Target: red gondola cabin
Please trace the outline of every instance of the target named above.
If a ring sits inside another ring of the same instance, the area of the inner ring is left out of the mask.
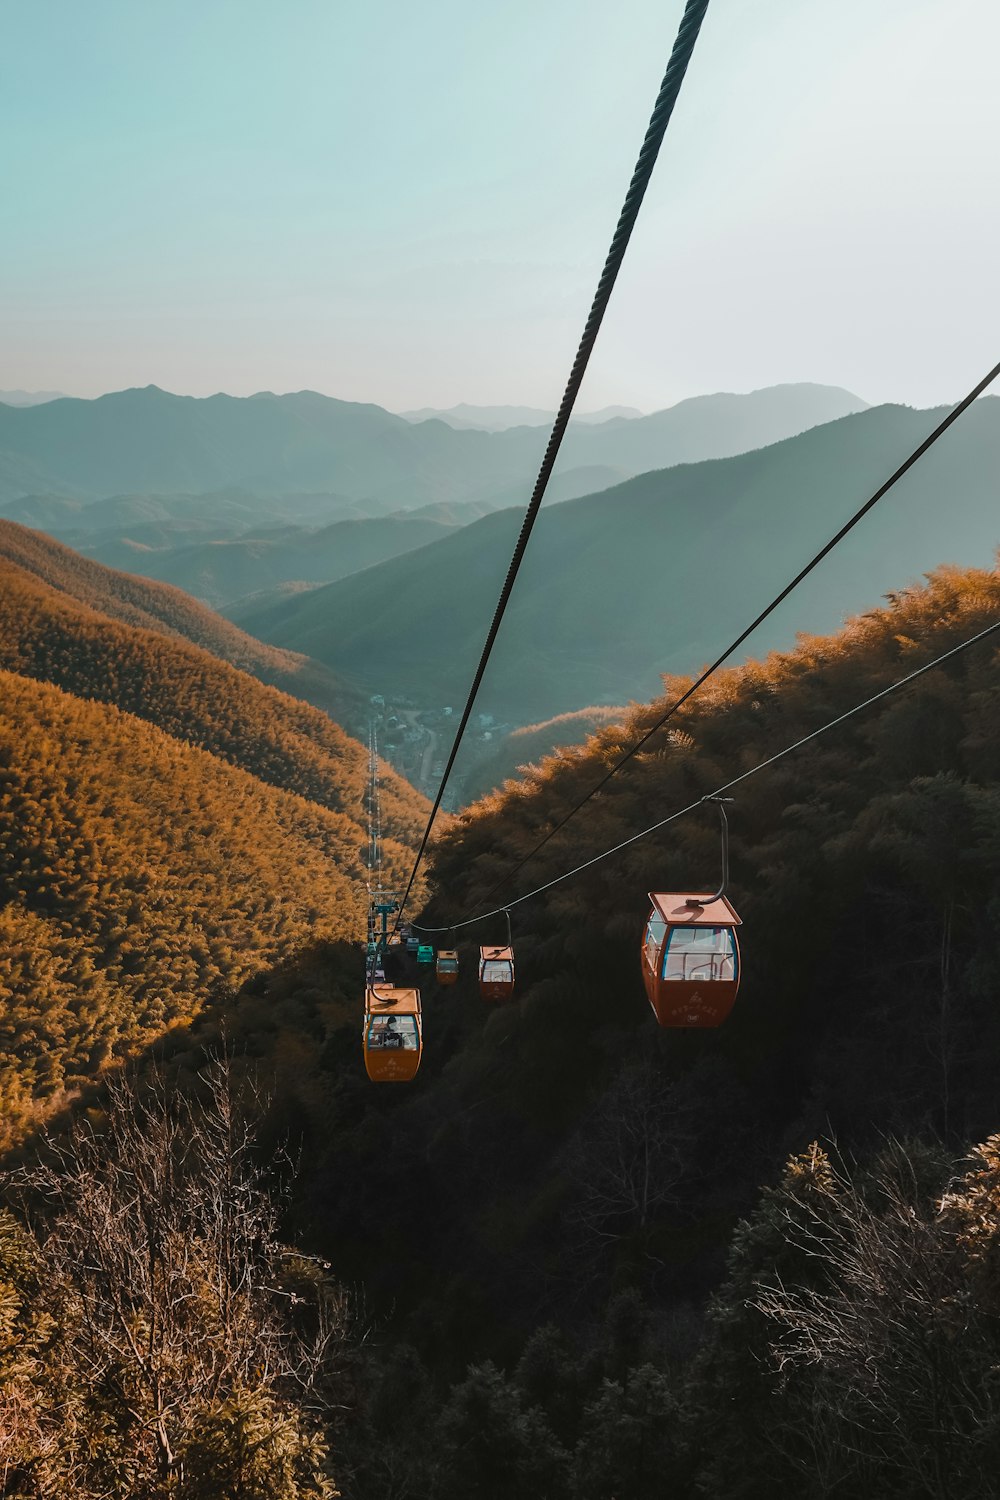
[[[740,979],[740,960],[736,929],[742,921],[726,897],[700,897],[677,893],[650,894],[652,909],[645,928],[641,957],[643,978],[648,999],[660,1026],[703,1028],[719,1026],[728,1016],[737,996]]]
[[[479,979],[480,991],[483,998],[492,1002],[503,1002],[512,998],[514,987],[514,967],[512,947],[480,947]]]
[[[363,1029],[363,1051],[366,1070],[370,1079],[375,1082],[410,1081],[419,1069],[422,1052],[422,1022],[419,990],[392,987],[381,984],[367,988]]]

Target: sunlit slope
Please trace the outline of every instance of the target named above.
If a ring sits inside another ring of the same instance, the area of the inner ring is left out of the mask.
[[[328,1076],[341,1129],[325,1142],[324,1229],[346,1265],[369,1270],[371,1292],[393,1298],[418,1332],[434,1339],[444,1326],[470,1359],[489,1335],[498,1349],[546,1319],[575,1318],[642,1271],[658,1305],[705,1297],[721,1278],[732,1229],[788,1155],[823,1134],[848,1152],[921,1131],[979,1139],[997,1129],[996,1069],[1000,1048],[998,896],[1000,889],[1000,647],[995,637],[738,787],[732,807],[731,896],[742,916],[743,987],[731,1019],[718,1032],[661,1032],[640,983],[639,946],[650,890],[701,889],[719,879],[718,820],[708,807],[511,910],[518,980],[513,1004],[490,1008],[476,997],[474,945],[506,936],[502,915],[454,932],[464,969],[457,989],[427,1001],[426,1065],[415,1096],[366,1101],[345,1072]],[[436,893],[419,920],[445,928],[535,889],[704,795],[1000,617],[1000,573],[943,571],[838,633],[720,676],[508,884],[501,880],[667,705],[668,697],[634,710],[626,724],[603,729],[582,753],[545,763],[524,782],[469,810],[436,843],[431,866]],[[380,1266],[378,1246],[390,1241],[395,1254]],[[357,1044],[345,1029],[341,1057]]]
[[[610,491],[546,509],[540,514],[480,699],[480,708],[520,722],[655,692],[662,671],[690,670],[725,646],[931,430],[944,413],[889,406],[867,410],[749,454],[642,475]],[[306,595],[239,612],[239,622],[255,635],[364,677],[372,691],[418,689],[423,702],[455,703],[467,688],[507,567],[523,513],[505,510],[428,547]],[[791,645],[797,630],[823,630],[943,561],[987,565],[1000,538],[1000,400],[984,399],[963,417],[755,637],[749,649]]]
[[[328,669],[297,654],[264,645],[181,590],[111,569],[84,557],[51,537],[9,521],[0,520],[0,557],[62,595],[127,626],[154,631],[191,642],[220,659],[307,700],[337,711],[357,705],[357,691],[337,679]]]
[[[0,667],[53,684],[81,698],[103,702],[138,716],[181,741],[203,749],[278,788],[300,794],[325,807],[360,818],[367,785],[367,752],[319,709],[263,683],[183,639],[116,621],[50,586],[10,562],[0,559]],[[403,781],[386,768],[383,789],[383,813],[388,837],[411,839],[421,825],[423,800]]]
[[[471,767],[464,780],[462,789],[464,801],[471,802],[499,787],[520,769],[531,766],[560,749],[566,754],[577,754],[582,743],[597,730],[609,724],[621,722],[627,715],[624,707],[590,707],[514,730],[495,745],[491,753],[485,755]]]
[[[546,444],[545,429],[522,427],[503,432],[457,431],[439,420],[413,424],[376,406],[335,400],[312,392],[195,399],[148,387],[109,394],[94,401],[65,399],[26,409],[0,406],[0,502],[16,502],[24,495],[51,493],[83,498],[131,492],[205,492],[233,485],[257,494],[326,491],[347,499],[390,501],[394,508],[410,508],[437,501],[469,500],[511,484],[528,484]],[[575,424],[565,447],[563,469],[601,465],[633,474],[656,465],[741,451],[859,408],[865,404],[845,390],[814,385],[778,386],[744,395],[705,395],[650,417],[592,427]]]
[[[0,676],[0,1128],[9,1139],[25,1118],[43,1113],[59,1095],[176,1022],[192,1018],[219,987],[234,988],[252,972],[294,954],[312,938],[356,938],[363,925],[366,900],[360,863],[365,839],[358,821],[270,786],[105,704],[83,702],[47,685],[4,671]]]

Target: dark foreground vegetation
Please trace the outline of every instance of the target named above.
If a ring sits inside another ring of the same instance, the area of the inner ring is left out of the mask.
[[[697,889],[717,876],[717,831],[711,814],[693,815],[513,912],[519,988],[513,1005],[488,1012],[475,993],[472,943],[500,938],[503,922],[456,933],[464,969],[456,990],[424,985],[426,1056],[414,1086],[373,1089],[360,1066],[360,952],[287,933],[251,973],[166,1037],[136,1075],[138,1096],[93,1094],[73,1134],[28,1144],[5,1190],[9,1213],[0,1239],[0,1410],[23,1445],[5,1451],[8,1493],[30,1500],[69,1495],[309,1497],[340,1491],[349,1500],[568,1499],[977,1500],[997,1494],[1000,1469],[1000,1008],[1000,678],[996,645],[986,642],[744,784],[733,812],[732,896],[743,917],[744,985],[732,1018],[718,1033],[659,1032],[643,997],[636,956],[649,889]],[[838,633],[718,677],[502,894],[530,889],[700,796],[1000,617],[998,574],[944,570]],[[481,910],[488,891],[660,709],[652,704],[471,810],[437,842],[426,921],[443,924]],[[270,1097],[243,1160],[264,1225],[245,1257],[214,1252],[204,1202],[247,1203],[238,1173],[217,1170],[207,1198],[199,1137],[220,1116],[205,1058],[220,1047],[233,1057],[238,1099],[257,1076]],[[142,1143],[178,1114],[177,1165],[150,1192],[182,1205],[176,1222],[149,1208],[124,1225],[141,1254],[101,1270],[101,1192],[130,1204],[147,1167],[129,1163],[127,1121],[138,1108]],[[167,1283],[199,1314],[180,1313],[165,1395],[135,1375],[134,1353],[162,1337],[155,1288]],[[275,1197],[269,1165],[280,1142],[300,1166],[289,1198]],[[163,1274],[144,1279],[158,1222],[179,1225]],[[253,1310],[228,1365],[226,1298],[239,1294]]]
[[[136,1093],[120,1081],[111,1086],[104,1109],[81,1116],[64,1138],[48,1143],[37,1163],[15,1175],[7,1185],[34,1232],[8,1212],[0,1215],[0,1486],[5,1496],[72,1497],[267,1497],[318,1500],[334,1495],[327,1439],[331,1416],[342,1403],[349,1306],[322,1264],[280,1242],[279,1200],[252,1151],[252,1133],[227,1066],[221,1062],[201,1077],[195,1101],[178,1100],[160,1078]]]
[[[155,1072],[134,1089],[119,1080],[67,1133],[43,1144],[31,1165],[6,1175],[5,1195],[18,1211],[0,1210],[0,1483],[3,1495],[28,1500],[101,1500],[110,1496],[197,1500],[331,1500],[335,1497],[480,1496],[660,1500],[671,1495],[975,1497],[995,1495],[1000,1449],[1000,1277],[1000,1134],[954,1163],[939,1144],[886,1142],[862,1168],[811,1143],[735,1229],[724,1278],[702,1313],[658,1306],[633,1283],[611,1295],[596,1323],[541,1322],[507,1370],[489,1357],[475,1361],[449,1385],[436,1378],[413,1345],[373,1335],[363,1302],[334,1279],[329,1264],[283,1240],[283,1153],[262,1153],[252,1130],[260,1102],[217,1060],[180,1096]]]

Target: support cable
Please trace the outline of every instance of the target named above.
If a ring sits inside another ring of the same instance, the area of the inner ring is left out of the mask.
[[[874,507],[967,409],[1000,375],[998,362],[918,446],[892,474],[717,658],[619,759],[605,773],[595,784],[490,890],[487,899],[517,874],[642,748],[704,684]]]
[[[381,781],[378,758],[377,728],[373,721],[372,728],[372,775],[374,794],[374,819],[377,878],[377,887],[380,893],[383,889],[384,874],[383,869],[383,841],[382,826]]]
[[[374,930],[373,915],[375,900],[381,897],[381,861],[376,809],[377,785],[377,764],[376,733],[374,720],[370,720],[368,739],[368,889],[369,908],[367,918],[366,962],[366,991],[373,989],[378,952],[374,944]]]
[[[457,930],[503,913],[540,895],[555,886],[581,873],[694,811],[704,804],[722,797],[735,787],[934,669],[1000,631],[1000,619],[968,639],[962,642],[777,752],[692,803],[536,888],[497,907],[460,922],[450,922],[447,927],[428,927],[415,923],[411,924],[416,930],[431,933]]]
[[[425,850],[502,622],[512,590],[574,406],[656,162],[657,157],[710,0],[688,0],[592,304],[526,512],[492,622],[396,918],[397,928]]]

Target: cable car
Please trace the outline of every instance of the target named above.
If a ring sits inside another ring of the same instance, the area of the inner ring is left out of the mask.
[[[366,992],[366,1002],[363,1028],[363,1046],[366,1072],[373,1082],[410,1081],[417,1074],[422,1054],[422,1019],[419,990],[370,985]]]
[[[419,939],[414,935],[410,935],[406,937],[405,944],[407,953],[414,956],[418,954],[420,947]]]
[[[738,992],[740,980],[740,957],[736,929],[742,921],[725,895],[728,878],[728,821],[723,803],[731,799],[715,797],[705,799],[718,803],[722,840],[722,883],[714,894],[650,893],[652,908],[645,927],[641,953],[642,976],[648,1000],[661,1027],[711,1028],[720,1025],[730,1014]]]
[[[716,1027],[728,1017],[736,998],[740,981],[740,960],[736,929],[742,921],[726,897],[692,896],[681,893],[650,893],[652,908],[645,929],[642,950],[642,971],[647,997],[661,1027]]]
[[[427,945],[419,944],[417,950],[417,964],[423,966],[428,966],[433,964],[435,960],[434,949],[432,945]]]
[[[514,958],[512,946],[503,947],[480,947],[479,981],[480,993],[484,999],[494,1002],[504,1002],[512,999],[514,988]]]
[[[456,983],[459,975],[459,964],[458,955],[455,950],[448,950],[440,949],[437,955],[436,966],[436,976],[439,984],[445,987],[450,986]]]

